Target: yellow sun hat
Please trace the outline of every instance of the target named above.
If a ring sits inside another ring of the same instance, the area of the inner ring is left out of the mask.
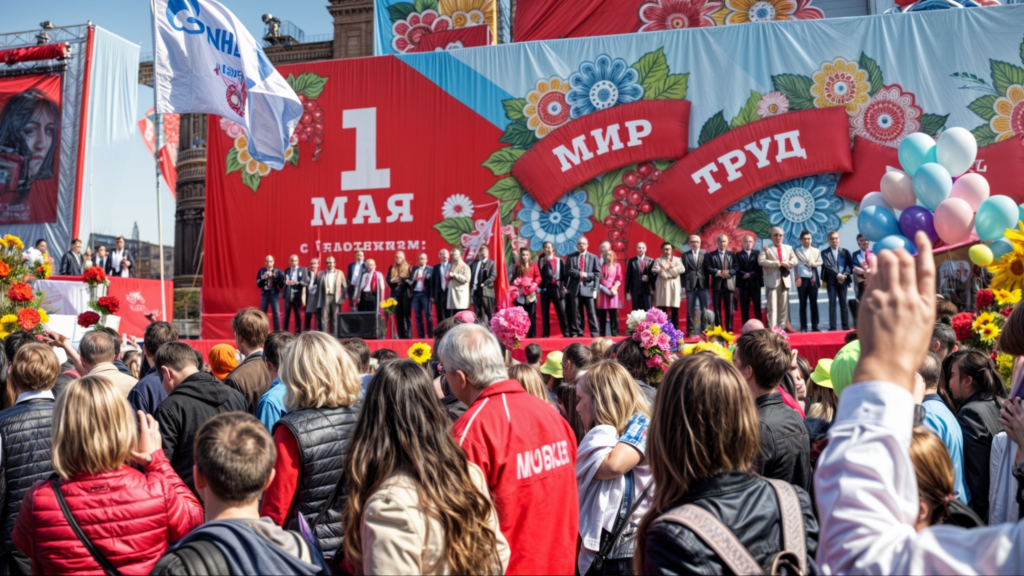
[[[810,376],[811,380],[820,386],[832,389],[833,385],[831,378],[830,372],[833,360],[828,358],[819,360],[819,361],[814,371]]]
[[[547,354],[544,364],[540,367],[540,372],[546,375],[550,375],[556,378],[563,378],[562,364],[563,354],[561,351],[553,351]]]

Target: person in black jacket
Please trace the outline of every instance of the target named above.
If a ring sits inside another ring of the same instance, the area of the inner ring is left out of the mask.
[[[194,441],[197,432],[204,423],[215,415],[227,412],[248,410],[246,399],[236,390],[224,384],[215,377],[199,370],[196,356],[192,348],[183,342],[171,342],[163,345],[156,353],[155,365],[168,396],[157,407],[154,416],[160,427],[164,454],[168,457],[172,466],[188,487],[198,496],[193,479]]]
[[[797,411],[783,403],[779,389],[790,370],[792,359],[789,345],[785,338],[775,332],[767,330],[756,330],[743,334],[736,342],[736,350],[733,356],[734,364],[746,381],[754,400],[760,424],[762,449],[754,469],[764,477],[784,480],[807,491],[811,491],[813,471],[810,462],[810,442],[808,432],[801,416]]]
[[[1006,392],[996,367],[988,356],[976,350],[962,350],[947,356],[942,365],[942,380],[939,387],[944,387],[956,405],[956,416],[962,430],[964,445],[964,478],[971,496],[969,505],[979,517],[987,522],[989,509],[990,455],[993,438],[1003,430],[999,420],[1001,406],[998,398],[1006,398]]]
[[[540,286],[540,307],[542,323],[542,337],[546,338],[550,337],[550,306],[554,304],[561,335],[568,335],[568,331],[565,313],[565,287],[568,279],[565,263],[556,255],[552,242],[543,242],[543,256],[539,257],[538,265],[541,277]]]
[[[753,318],[761,320],[761,307],[763,280],[763,270],[758,263],[759,251],[754,248],[754,236],[746,235],[743,239],[743,249],[737,252],[732,261],[733,276],[736,280],[739,294],[739,306],[742,320],[744,324],[750,319],[750,304],[753,304]]]
[[[281,270],[274,267],[274,256],[268,255],[265,260],[265,266],[259,270],[257,277],[257,286],[261,291],[261,303],[260,310],[265,313],[269,310],[272,314],[273,319],[274,331],[280,331],[280,303],[281,293],[285,285],[285,275]]]
[[[683,524],[667,520],[658,522],[660,516],[680,506],[692,505],[708,513],[725,527],[767,572],[770,559],[784,548],[780,503],[771,484],[757,474],[756,460],[761,449],[758,440],[757,417],[749,389],[739,372],[726,361],[712,354],[686,355],[673,363],[661,382],[647,435],[647,453],[656,487],[651,507],[639,525],[633,571],[638,574],[716,574],[731,573],[711,546]],[[815,559],[819,529],[808,492],[799,487],[793,487],[800,509],[806,545],[806,574],[816,574],[818,570]]]

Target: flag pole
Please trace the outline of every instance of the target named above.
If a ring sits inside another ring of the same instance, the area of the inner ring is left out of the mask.
[[[151,11],[153,31],[154,57],[153,69],[154,115],[154,127],[155,131],[154,148],[155,178],[157,201],[158,234],[159,270],[161,301],[161,320],[166,321],[167,316],[166,309],[166,292],[164,272],[164,257],[162,227],[162,201],[160,191],[160,180],[161,176],[160,165],[160,145],[162,122],[158,107],[157,88],[158,84],[157,77],[157,64],[158,60],[157,49],[157,29],[155,0],[151,0]]]

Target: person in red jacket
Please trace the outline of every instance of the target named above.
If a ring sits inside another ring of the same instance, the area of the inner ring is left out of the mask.
[[[445,377],[453,394],[470,408],[453,425],[453,434],[470,461],[482,469],[500,519],[500,529],[508,541],[511,554],[506,574],[574,574],[579,508],[575,475],[576,451],[574,434],[568,423],[541,400],[528,394],[518,382],[508,379],[499,343],[487,328],[474,324],[461,324],[449,331],[438,344]]]
[[[24,499],[13,531],[13,541],[17,549],[29,557],[33,574],[104,575],[104,571],[75,533],[60,507],[54,489],[60,489],[72,517],[99,552],[119,571],[125,574],[148,574],[167,549],[170,542],[179,540],[204,521],[203,508],[190,490],[176,474],[162,451],[158,424],[152,417],[139,411],[136,423],[126,399],[109,380],[101,376],[87,376],[70,383],[56,402],[53,423],[52,463],[60,479],[36,483]],[[130,461],[142,466],[142,473],[129,465]]]

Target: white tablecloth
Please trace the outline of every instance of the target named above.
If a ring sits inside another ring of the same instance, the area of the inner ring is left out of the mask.
[[[33,288],[44,292],[43,308],[48,311],[57,314],[77,315],[90,309],[88,305],[89,301],[89,294],[88,285],[82,282],[55,280],[38,280],[33,283]],[[106,295],[106,287],[100,284],[97,288],[97,297]]]

